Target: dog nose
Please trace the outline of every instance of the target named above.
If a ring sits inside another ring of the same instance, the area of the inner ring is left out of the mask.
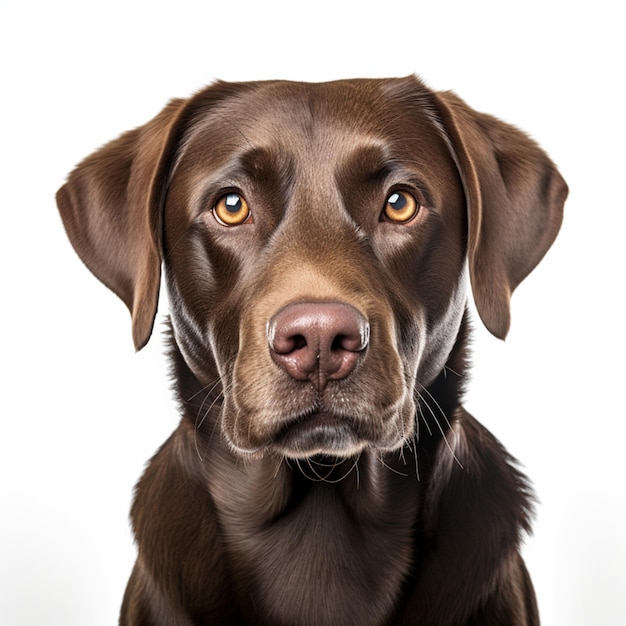
[[[320,302],[301,302],[288,305],[276,314],[267,324],[267,335],[271,355],[275,362],[296,380],[310,380],[320,392],[325,388],[328,381],[346,378],[352,372],[369,342],[369,324],[362,314],[352,306],[346,303]]]

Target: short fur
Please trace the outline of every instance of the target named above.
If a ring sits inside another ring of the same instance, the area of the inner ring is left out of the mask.
[[[544,256],[559,230],[567,187],[551,161],[533,141],[515,128],[473,110],[452,93],[433,92],[413,76],[405,79],[339,81],[320,84],[280,82],[216,83],[189,99],[172,101],[152,121],[110,143],[80,164],[57,194],[58,205],[71,242],[87,266],[126,303],[131,312],[135,347],[140,350],[150,337],[156,313],[162,264],[170,298],[171,363],[182,415],[180,425],[153,458],[138,485],[131,515],[139,553],[123,602],[120,624],[403,625],[536,625],[539,621],[533,588],[519,552],[521,534],[530,529],[532,498],[528,482],[499,442],[460,405],[467,368],[467,273],[481,320],[494,335],[504,339],[510,324],[510,294]],[[215,208],[226,193],[246,201],[251,213],[240,224],[225,226]],[[400,191],[420,205],[412,218],[398,223],[382,209]]]

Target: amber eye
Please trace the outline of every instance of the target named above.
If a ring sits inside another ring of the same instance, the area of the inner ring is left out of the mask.
[[[386,201],[383,212],[384,217],[393,222],[398,223],[405,223],[409,221],[416,215],[419,210],[419,204],[412,195],[405,191],[396,191],[389,195]]]
[[[240,194],[232,192],[225,195],[220,198],[213,209],[213,213],[217,221],[224,226],[235,226],[243,224],[252,216],[247,202]]]

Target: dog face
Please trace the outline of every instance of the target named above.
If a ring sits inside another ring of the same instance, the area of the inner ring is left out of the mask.
[[[451,94],[436,94],[413,78],[399,80],[343,81],[318,85],[280,82],[214,85],[188,101],[173,101],[154,121],[114,142],[80,165],[57,197],[70,238],[89,267],[126,302],[132,312],[135,342],[139,348],[147,341],[154,317],[162,259],[171,300],[171,318],[175,342],[194,376],[206,388],[222,385],[221,431],[233,450],[243,454],[276,454],[299,459],[319,454],[348,458],[366,448],[397,449],[415,434],[416,400],[443,370],[457,337],[465,309],[467,263],[479,314],[492,333],[503,338],[508,328],[510,294],[541,258],[558,232],[566,187],[550,161],[527,137],[498,121],[473,111]]]
[[[426,384],[442,369],[458,330],[465,298],[462,277],[465,254],[466,217],[461,180],[445,141],[425,111],[403,106],[393,94],[371,92],[356,82],[312,88],[291,85],[250,90],[199,117],[183,139],[165,205],[165,254],[168,282],[174,305],[173,323],[176,339],[198,379],[209,386],[216,362],[224,389],[223,430],[232,446],[245,452],[271,450],[290,456],[317,454],[353,455],[365,446],[392,448],[401,445],[414,429],[414,388]],[[307,342],[280,350],[273,344],[285,334],[283,341]],[[355,345],[348,349],[340,344],[354,333]],[[342,362],[334,373],[332,359]]]

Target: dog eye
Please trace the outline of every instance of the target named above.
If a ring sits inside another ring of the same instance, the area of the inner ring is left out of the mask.
[[[237,226],[251,221],[251,214],[249,206],[246,200],[240,194],[232,192],[222,196],[217,202],[213,209],[213,214],[216,220],[221,224],[225,226]]]
[[[397,223],[404,223],[408,222],[418,213],[420,206],[414,197],[406,191],[397,191],[389,195],[386,201],[383,212],[383,217],[388,220]]]

